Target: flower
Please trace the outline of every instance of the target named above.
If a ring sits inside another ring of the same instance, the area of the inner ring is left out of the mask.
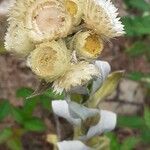
[[[5,38],[5,47],[7,51],[14,53],[20,56],[26,56],[34,49],[34,45],[30,39],[29,39],[27,30],[24,27],[21,23],[17,24],[14,24],[10,25],[7,31]]]
[[[47,40],[52,41],[50,40],[54,40],[58,38],[66,37],[70,31],[72,27],[72,19],[70,15],[67,11],[62,0],[37,0],[33,2],[28,9],[26,15],[26,26],[29,30],[29,35],[32,40],[36,42],[41,42]]]
[[[86,134],[81,137],[81,140],[85,141],[97,135],[100,135],[105,132],[108,132],[114,129],[116,125],[116,119],[117,121],[116,114],[114,113],[109,111],[96,109],[87,108],[76,103],[72,102],[68,102],[64,100],[55,100],[53,101],[52,102],[52,108],[54,113],[60,117],[62,117],[66,119],[67,121],[73,125],[78,126],[80,127],[82,122],[85,121],[85,120],[96,112],[98,112],[100,116],[100,118],[97,124],[93,126],[91,126],[88,130]],[[78,113],[78,117],[77,115]]]
[[[69,66],[70,60],[69,56],[70,56],[65,44],[64,41],[60,40],[59,41],[45,42],[39,45],[37,45],[36,49],[32,52],[28,58],[27,63],[34,73],[40,77],[40,78],[44,79],[48,82],[52,82],[53,81],[57,78],[63,75],[68,68]]]
[[[71,64],[70,68],[65,72],[65,74],[56,80],[54,81],[53,86],[55,92],[57,93],[61,93],[65,90],[66,91],[70,91],[71,89],[72,88],[80,85],[84,85],[88,82],[95,77],[99,75],[98,68],[94,65],[84,61],[80,61],[82,62],[79,62],[75,64]]]
[[[83,13],[82,8],[83,10],[83,4],[81,0],[65,0],[65,6],[67,10],[72,17],[73,24],[75,25],[79,25],[81,21]]]
[[[75,141],[66,141],[58,142],[57,145],[59,150],[93,150],[91,148],[85,145],[85,144],[78,140],[73,140]]]
[[[30,1],[32,0],[25,0],[27,1],[21,0],[16,0],[16,2],[10,8],[10,10],[8,14],[8,22],[9,26],[7,30],[7,32],[5,38],[5,46],[6,50],[11,51],[9,52],[15,53],[21,56],[26,56],[34,49],[34,45],[32,41],[29,39],[28,32],[27,28],[26,28],[24,23],[25,21],[25,14],[27,9],[30,4]]]
[[[124,34],[124,27],[121,22],[119,17],[116,16],[118,16],[117,9],[112,3],[110,0],[84,0],[84,4],[85,8],[83,14],[84,14],[83,18],[88,28],[93,30],[96,33],[108,39],[110,38],[117,37],[123,34]]]
[[[70,43],[70,47],[75,50],[77,51],[77,56],[82,59],[82,58],[87,59],[96,59],[101,53],[104,47],[103,41],[102,40],[99,36],[94,33],[90,31],[84,31],[86,32],[80,31],[82,32],[79,32],[75,35]]]

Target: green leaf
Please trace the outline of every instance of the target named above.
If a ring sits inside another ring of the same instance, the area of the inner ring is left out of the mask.
[[[147,45],[143,42],[138,41],[136,42],[130,47],[125,51],[131,56],[134,57],[140,56],[144,54],[145,54],[145,52],[149,49],[148,45]]]
[[[90,98],[87,102],[87,104],[88,106],[93,108],[97,107],[97,106],[100,102],[101,101],[105,99],[106,97],[110,95],[115,91],[120,80],[123,76],[124,75],[124,71],[117,71],[115,72],[114,72],[108,76],[108,77],[104,82],[102,86],[103,87],[99,87],[101,88],[97,90]]]
[[[19,98],[24,98],[24,99],[30,96],[33,92],[33,90],[29,88],[23,88],[25,87],[18,89],[16,93],[16,96]]]
[[[143,11],[150,11],[150,4],[144,0],[124,0],[124,2],[125,2],[127,6],[131,7],[136,8]]]
[[[150,34],[150,30],[149,26],[150,22],[150,15],[146,16],[141,16],[143,17],[138,16],[126,17],[122,18],[122,21],[125,26],[126,35],[129,36],[135,36],[148,35]]]
[[[39,101],[35,98],[31,98],[33,99],[26,99],[24,100],[23,113],[25,118],[30,118],[31,115],[32,117],[32,114],[38,102]]]
[[[127,77],[132,80],[136,81],[140,81],[144,76],[144,74],[140,72],[132,72],[128,74]]]
[[[148,82],[150,79],[150,74],[149,73],[145,74],[140,72],[130,72],[132,73],[128,73],[127,77],[132,80],[137,81],[141,81],[148,84],[150,82]]]
[[[7,141],[13,134],[12,130],[10,128],[6,128],[1,131],[0,132],[0,144],[1,144]]]
[[[7,116],[10,112],[10,106],[9,101],[6,100],[4,101],[0,104],[0,121],[2,121],[6,116],[7,118]]]
[[[13,107],[11,109],[12,118],[13,117],[17,123],[22,124],[24,123],[24,117],[21,109]]]
[[[110,150],[120,150],[120,145],[118,140],[115,134],[113,133],[107,133],[108,134],[106,134],[108,138],[109,136],[110,142]]]
[[[144,118],[146,126],[150,129],[150,109],[147,107],[145,107],[144,112]]]
[[[18,138],[11,138],[13,139],[9,139],[7,142],[7,146],[8,146],[10,150],[23,150],[22,144],[20,139]]]
[[[117,126],[119,127],[123,127],[136,128],[140,129],[141,128],[145,127],[144,120],[142,117],[134,116],[118,116]]]
[[[149,145],[150,141],[150,129],[146,128],[143,128],[141,132],[141,139],[143,143],[148,143]]]
[[[138,138],[134,137],[130,137],[126,139],[125,139],[121,145],[121,146],[120,150],[133,150],[140,140]]]
[[[43,132],[46,128],[46,127],[42,120],[41,120],[37,118],[34,118],[30,120],[27,120],[24,124],[25,129],[30,130],[28,131],[39,132]]]
[[[41,103],[44,109],[49,110],[51,110],[52,109],[51,102],[52,101],[49,97],[45,95],[41,95],[40,98]]]

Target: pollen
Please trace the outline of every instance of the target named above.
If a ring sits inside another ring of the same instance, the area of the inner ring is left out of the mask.
[[[91,54],[95,55],[96,56],[101,53],[101,52],[103,48],[103,43],[101,39],[100,41],[100,39],[97,35],[93,34],[95,35],[90,35],[90,36],[86,38],[85,47],[84,45],[84,50],[85,50]]]
[[[67,1],[66,4],[67,11],[69,12],[71,16],[73,16],[77,14],[78,8],[77,4],[75,2],[71,1]]]

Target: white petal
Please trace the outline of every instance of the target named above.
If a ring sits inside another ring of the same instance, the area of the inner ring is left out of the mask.
[[[115,113],[109,111],[101,110],[100,113],[101,118],[100,119],[99,123],[97,125],[90,128],[87,134],[87,137],[86,138],[88,139],[94,136],[99,135],[105,132],[108,132],[114,129],[116,125],[117,119],[117,117]]]
[[[81,123],[81,119],[76,119],[72,117],[69,111],[69,107],[67,102],[64,100],[54,100],[56,101],[52,101],[52,108],[54,113],[60,117],[64,118],[69,122],[74,125],[80,125]]]
[[[79,141],[65,141],[57,143],[57,145],[59,149],[60,150],[91,150],[91,148],[86,146],[86,145]]]
[[[92,94],[96,92],[100,87],[109,74],[111,70],[111,68],[108,62],[104,61],[97,61],[95,62],[95,66],[97,66],[99,68],[100,74],[96,81],[93,81],[92,92]]]

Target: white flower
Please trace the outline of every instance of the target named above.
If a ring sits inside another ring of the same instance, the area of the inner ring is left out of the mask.
[[[42,79],[46,80],[47,82],[51,82],[55,80],[57,78],[63,75],[68,68],[70,64],[70,58],[69,51],[66,47],[65,43],[62,39],[58,41],[44,42],[44,43],[37,45],[36,49],[35,50],[31,52],[30,56],[28,58],[27,62],[28,66],[32,69],[32,71]]]
[[[31,40],[30,40],[28,36],[28,32],[26,28],[20,23],[17,24],[13,23],[15,24],[11,24],[7,30],[7,32],[5,38],[5,46],[6,50],[12,53],[14,53],[20,56],[27,56],[35,47]]]
[[[69,45],[71,46],[69,47],[77,52],[77,56],[82,59],[89,60],[91,59],[92,60],[97,58],[101,53],[104,47],[104,45],[103,41],[100,37],[100,36],[97,35],[91,31],[81,31],[74,35],[73,39],[71,40]]]
[[[83,140],[86,140],[94,136],[102,134],[102,133],[110,131],[114,129],[116,125],[116,114],[112,112],[103,110],[93,109],[87,108],[83,106],[80,106],[79,104],[74,105],[74,103],[70,102],[67,103],[66,101],[56,100],[54,101],[52,101],[52,108],[54,113],[59,116],[64,118],[68,121],[73,125],[80,126],[81,124],[81,120],[82,122],[84,118],[85,120],[89,115],[89,117],[95,113],[95,112],[99,112],[100,116],[100,118],[99,122],[95,125],[91,127],[90,128],[87,133],[87,134],[80,138]],[[78,108],[77,106],[78,105]]]
[[[59,149],[60,150],[92,150],[92,149],[84,144],[80,141],[61,141],[63,142],[58,142],[57,145]]]
[[[83,9],[84,11],[84,20],[87,25],[87,27],[91,29],[97,33],[98,34],[109,39],[110,38],[116,37],[121,35],[124,34],[124,27],[121,22],[119,17],[118,16],[117,8],[114,6],[110,0],[85,0],[84,3],[85,9]]]
[[[63,76],[54,81],[53,86],[55,92],[57,93],[61,93],[65,90],[66,91],[70,91],[70,89],[75,87],[84,85],[90,81],[90,80],[94,78],[92,77],[97,77],[99,75],[98,68],[92,64],[90,64],[87,62],[81,61],[83,62],[80,62],[76,64],[72,64],[68,70],[67,70]]]
[[[64,2],[61,0],[37,0],[33,2],[27,10],[26,19],[26,26],[29,30],[29,35],[33,41],[37,42],[41,42],[44,40],[55,40],[58,38],[66,37],[70,31],[70,30],[72,27],[72,20],[70,15],[67,11],[65,7]]]

